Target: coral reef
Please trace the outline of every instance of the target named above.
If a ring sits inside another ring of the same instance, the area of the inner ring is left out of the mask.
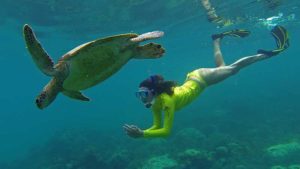
[[[300,164],[294,164],[289,166],[288,165],[288,169],[300,169]]]
[[[299,142],[295,141],[290,142],[274,145],[271,146],[266,149],[266,155],[267,159],[270,163],[274,163],[285,164],[295,163],[299,162],[300,152],[300,146]]]
[[[287,168],[282,166],[276,165],[277,166],[272,166],[271,169],[287,169]]]
[[[171,140],[175,146],[176,144],[176,148],[185,149],[192,147],[201,147],[203,146],[206,139],[206,136],[197,129],[193,128],[183,128],[174,134],[174,135],[171,139]]]
[[[297,142],[290,142],[290,143],[274,145],[268,148],[267,149],[268,156],[269,155],[273,157],[282,157],[286,156],[291,153],[295,152],[300,151],[300,144]]]
[[[160,156],[157,156],[153,157],[146,161],[145,165],[140,169],[163,169],[174,168],[178,166],[177,160],[176,162],[173,158],[172,160],[168,155],[164,155]]]
[[[296,164],[291,164],[293,165],[286,166],[276,165],[271,167],[271,169],[300,169],[300,165]]]
[[[195,149],[186,149],[185,151],[178,153],[177,158],[179,162],[180,166],[180,168],[185,169],[191,169],[202,168],[206,169],[210,168],[213,164],[213,162],[209,152]]]
[[[196,128],[184,127],[187,125],[175,126],[173,133],[169,138],[141,139],[136,139],[128,138],[124,133],[120,132],[121,135],[115,134],[119,132],[100,131],[92,129],[66,129],[58,132],[44,145],[37,147],[24,159],[14,163],[14,165],[0,165],[0,168],[11,169],[114,169],[215,169],[300,169],[299,160],[300,154],[298,130],[290,130],[288,125],[283,126],[284,128],[277,128],[274,131],[274,124],[279,124],[277,120],[269,120],[267,126],[264,122],[250,125],[244,125],[242,130],[236,129],[236,124],[229,124],[235,117],[230,116],[226,121],[225,117],[217,117],[219,121],[214,119],[201,121],[201,125],[193,124]],[[213,126],[213,130],[208,130],[205,132],[201,129],[210,128]],[[254,122],[248,119],[252,117],[247,117],[248,123]],[[285,143],[281,144],[272,145],[272,143]],[[286,140],[294,140],[287,143]],[[256,132],[263,129],[263,132]],[[299,123],[295,121],[295,126]]]

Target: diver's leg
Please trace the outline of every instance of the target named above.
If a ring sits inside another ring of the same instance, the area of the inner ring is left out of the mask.
[[[215,63],[217,67],[224,66],[225,66],[225,63],[221,52],[220,45],[221,38],[217,38],[213,40],[214,50],[214,57]]]
[[[234,30],[233,30],[225,32],[218,34],[213,34],[212,36],[214,48],[214,59],[217,67],[224,66],[225,66],[225,64],[221,51],[220,46],[220,42],[224,36],[230,36],[242,38],[247,37],[250,33],[250,31],[241,29],[236,29]]]
[[[232,64],[227,66],[222,66],[215,68],[204,68],[198,69],[198,72],[200,76],[204,79],[208,86],[211,85],[215,84],[222,81],[231,76],[237,73],[238,71],[247,66],[258,61],[264,60],[265,59],[270,58],[269,56],[262,54],[259,54],[251,56],[245,57],[244,57],[240,59]]]
[[[272,56],[268,56],[264,54],[256,54],[256,55],[245,57],[242,58],[238,60],[229,66],[232,67],[236,70],[234,71],[238,71],[243,68],[249,65],[258,61],[260,61],[271,57]]]

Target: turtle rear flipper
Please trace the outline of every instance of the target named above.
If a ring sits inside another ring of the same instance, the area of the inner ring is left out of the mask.
[[[35,63],[41,71],[45,74],[49,76],[51,76],[55,75],[55,73],[54,64],[52,60],[36,38],[34,33],[30,26],[26,24],[25,24],[23,28],[23,33],[26,44],[26,46],[32,57]]]
[[[77,91],[63,90],[62,93],[67,96],[74,99],[85,101],[89,101],[90,99],[82,94],[81,92]]]

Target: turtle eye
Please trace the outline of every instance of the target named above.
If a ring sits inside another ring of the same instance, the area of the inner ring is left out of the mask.
[[[36,99],[35,103],[36,101],[36,104],[40,104],[41,103],[40,99]]]
[[[157,48],[160,49],[161,47],[161,45],[157,45]]]

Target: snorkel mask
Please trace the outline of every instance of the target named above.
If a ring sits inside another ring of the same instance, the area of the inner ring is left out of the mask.
[[[154,101],[155,96],[157,91],[157,86],[163,81],[163,77],[159,75],[153,75],[148,78],[140,83],[139,88],[139,89],[136,93],[136,97],[140,99],[144,104],[146,108],[150,108],[152,105]]]
[[[152,106],[154,99],[154,95],[155,95],[153,90],[151,90],[146,87],[140,87],[138,91],[136,93],[136,97],[140,99],[144,104],[146,108],[150,108]]]

